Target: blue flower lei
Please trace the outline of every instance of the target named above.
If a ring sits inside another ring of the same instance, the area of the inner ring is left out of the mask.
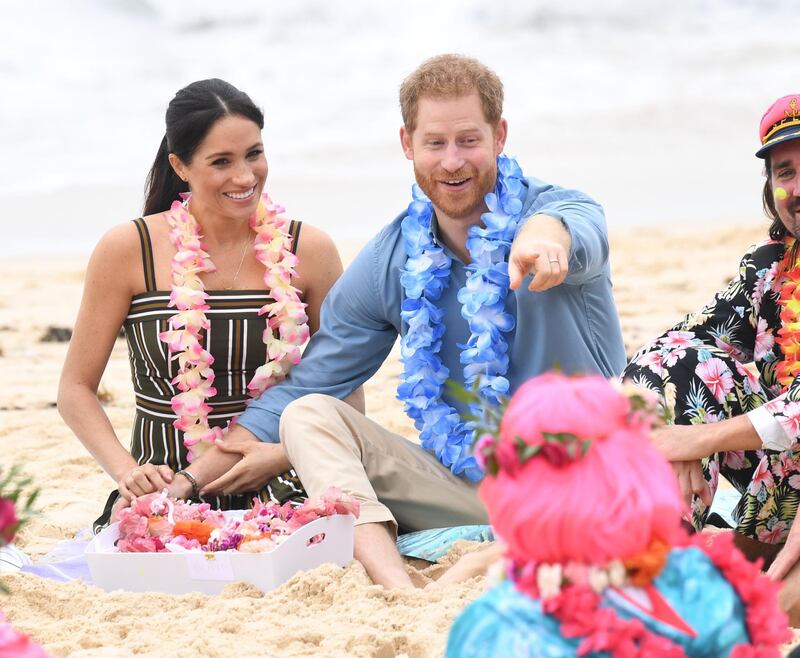
[[[430,451],[455,474],[476,482],[484,476],[472,453],[476,425],[474,421],[462,421],[457,410],[443,401],[443,389],[450,373],[439,356],[445,330],[444,312],[435,305],[448,284],[451,260],[434,241],[431,226],[434,206],[418,186],[412,188],[413,199],[401,226],[407,258],[401,277],[404,296],[400,315],[408,328],[401,340],[401,358],[404,368],[397,396],[420,433],[421,447]],[[484,228],[478,225],[469,228],[467,246],[472,262],[467,268],[467,280],[457,297],[462,306],[461,315],[467,320],[471,334],[465,346],[460,344],[465,387],[477,387],[479,401],[470,405],[471,415],[482,417],[481,404],[496,405],[509,390],[509,383],[505,376],[509,366],[508,346],[504,334],[514,329],[515,319],[504,310],[509,284],[507,257],[521,216],[526,191],[522,171],[515,159],[502,155],[497,158],[498,177],[495,191],[486,195],[485,202],[489,211],[482,215]]]

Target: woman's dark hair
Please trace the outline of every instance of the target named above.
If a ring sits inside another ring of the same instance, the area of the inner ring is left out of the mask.
[[[787,231],[777,212],[774,201],[774,193],[771,182],[771,158],[768,152],[765,158],[765,172],[766,178],[763,189],[762,196],[762,203],[764,211],[767,216],[771,221],[769,229],[769,236],[774,240],[781,240],[787,235]]]
[[[220,79],[209,79],[194,82],[178,91],[168,106],[166,114],[166,132],[145,183],[145,195],[144,214],[147,215],[167,210],[180,193],[188,191],[188,186],[174,171],[168,160],[169,153],[174,153],[185,165],[190,163],[197,148],[215,123],[223,117],[235,115],[250,119],[262,130],[264,123],[263,113],[252,101],[249,96],[232,85]]]

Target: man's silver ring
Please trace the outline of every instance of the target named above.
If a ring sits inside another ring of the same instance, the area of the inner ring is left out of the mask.
[[[560,261],[556,258],[554,259],[549,259],[549,262],[552,263],[557,263]]]

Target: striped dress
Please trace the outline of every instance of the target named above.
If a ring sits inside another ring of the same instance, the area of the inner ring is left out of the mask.
[[[166,464],[175,471],[188,466],[187,450],[183,444],[183,433],[172,427],[176,417],[169,403],[177,391],[171,381],[177,373],[177,359],[171,357],[167,346],[157,336],[168,329],[168,320],[176,311],[168,306],[170,291],[156,290],[152,242],[144,219],[136,219],[135,224],[139,234],[145,278],[146,291],[133,296],[124,325],[136,402],[136,414],[132,431],[130,451],[138,463]],[[266,348],[262,339],[266,319],[257,312],[270,298],[264,290],[207,290],[209,308],[206,312],[210,325],[204,336],[204,348],[213,355],[216,395],[207,401],[212,409],[207,418],[211,426],[225,426],[245,409],[247,386],[255,371],[266,360]],[[234,495],[211,496],[201,499],[219,509],[239,509],[249,507],[254,496],[279,502],[306,497],[295,471],[291,470],[271,479],[260,491]],[[110,511],[119,494],[115,491],[110,495],[102,516],[94,523],[97,529],[108,522]],[[291,221],[289,231],[292,237],[292,252],[296,252],[302,223]]]

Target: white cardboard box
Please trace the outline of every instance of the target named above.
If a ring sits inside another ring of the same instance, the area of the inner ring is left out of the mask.
[[[119,535],[118,525],[114,524],[105,529],[92,540],[86,549],[89,568],[95,584],[107,591],[122,590],[133,592],[147,592],[152,591],[176,594],[195,592],[218,594],[229,582],[244,581],[266,592],[277,587],[298,572],[313,569],[325,563],[333,563],[343,567],[353,560],[353,517],[349,515],[335,515],[318,519],[301,527],[274,549],[268,553],[212,552],[193,551],[182,553],[119,553],[114,547]],[[323,538],[316,543],[310,543],[311,538],[322,533]]]

